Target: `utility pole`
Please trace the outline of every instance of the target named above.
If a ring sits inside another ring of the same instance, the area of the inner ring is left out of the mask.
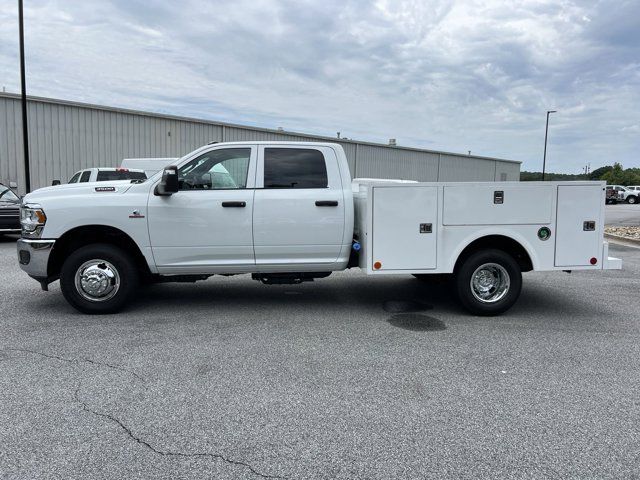
[[[21,85],[22,120],[23,145],[24,153],[24,163],[25,185],[26,194],[31,191],[30,173],[28,132],[27,109],[26,84],[25,63],[24,35],[23,0],[19,0],[19,33],[20,55]]]
[[[542,174],[542,181],[546,180],[545,179],[546,158],[547,144],[548,131],[549,119],[549,115],[552,113],[556,113],[556,111],[547,111],[546,118],[545,140],[544,147],[543,165]]]

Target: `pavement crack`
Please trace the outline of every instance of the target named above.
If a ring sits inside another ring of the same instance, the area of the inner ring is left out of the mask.
[[[117,425],[133,440],[154,453],[162,456],[171,457],[194,458],[210,458],[220,460],[231,465],[245,467],[254,474],[262,478],[273,479],[286,479],[286,477],[264,474],[248,463],[240,460],[235,460],[227,457],[221,454],[206,452],[197,452],[187,453],[183,452],[159,449],[133,433],[131,429],[118,418],[110,414],[97,411],[92,409],[85,401],[81,399],[79,394],[80,386],[75,389],[74,397],[75,401],[82,406],[83,411],[108,420]]]
[[[135,435],[132,430],[119,419],[112,415],[94,410],[84,401],[80,398],[79,394],[80,386],[78,386],[74,393],[74,399],[81,406],[84,411],[98,417],[104,418],[117,425],[133,440],[156,454],[168,457],[197,458],[208,458],[220,460],[230,465],[239,466],[246,468],[254,474],[262,478],[273,479],[286,479],[286,477],[264,474],[248,463],[240,460],[235,460],[227,457],[221,454],[206,452],[196,452],[188,453],[176,451],[164,450],[155,447],[143,439]],[[127,373],[145,382],[145,379],[135,372],[131,370],[115,365],[86,358],[67,358],[57,355],[37,351],[23,348],[8,348],[5,350],[27,353],[71,364],[78,364],[87,363],[93,365],[100,366]]]
[[[98,366],[106,367],[115,370],[123,372],[133,376],[143,382],[145,382],[145,379],[134,371],[115,365],[86,358],[72,359],[33,350],[21,348],[8,348],[5,350],[15,351],[37,355],[47,358],[74,364],[87,363]]]

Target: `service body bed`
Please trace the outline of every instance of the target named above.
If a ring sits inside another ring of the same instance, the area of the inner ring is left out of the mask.
[[[621,260],[608,256],[608,243],[604,241],[605,182],[527,182],[447,183],[407,183],[356,179],[353,183],[357,236],[362,245],[359,266],[369,274],[451,273],[464,249],[477,240],[489,236],[502,236],[515,240],[525,249],[530,258],[533,270],[582,270],[621,269]],[[539,237],[539,230],[546,227],[552,234],[544,240]]]

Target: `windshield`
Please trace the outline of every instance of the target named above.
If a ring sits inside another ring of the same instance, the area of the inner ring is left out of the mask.
[[[7,187],[3,185],[0,185],[0,201],[18,202],[19,201],[19,197],[11,190]]]

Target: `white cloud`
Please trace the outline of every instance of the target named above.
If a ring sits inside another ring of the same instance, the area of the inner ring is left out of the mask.
[[[70,2],[35,0],[27,4],[26,17],[29,92],[33,94],[232,121],[332,135],[338,130],[350,137],[384,142],[394,136],[400,144],[513,158],[525,161],[524,169],[540,169],[546,109],[558,110],[551,120],[548,160],[552,170],[578,172],[587,161],[595,165],[620,161],[626,166],[640,166],[640,138],[629,126],[637,125],[640,108],[640,7],[637,2],[505,0],[434,1],[356,0],[338,2],[245,0],[226,2],[190,0],[183,2],[125,0]],[[4,3],[0,8],[0,83],[15,91],[19,88],[16,5]]]

